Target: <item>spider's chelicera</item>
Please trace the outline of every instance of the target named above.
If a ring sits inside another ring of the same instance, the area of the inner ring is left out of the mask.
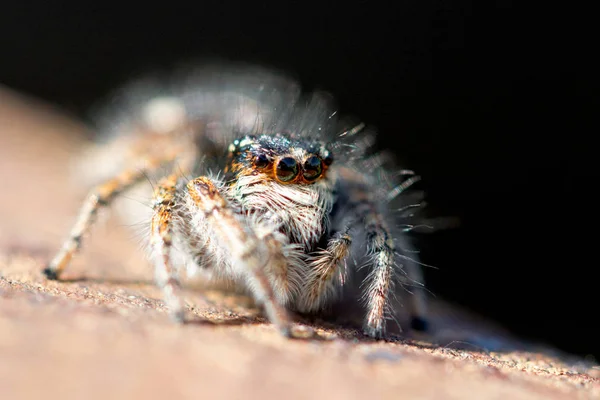
[[[129,152],[115,152],[111,144],[106,147],[119,169],[92,190],[68,239],[44,271],[49,278],[57,279],[78,249],[98,210],[109,205],[120,193],[140,187],[150,177],[159,180],[152,195],[152,210],[146,221],[149,227],[149,256],[155,267],[155,276],[173,316],[180,321],[184,321],[184,308],[179,292],[179,278],[182,273],[200,271],[209,277],[223,277],[236,281],[248,290],[264,308],[269,318],[284,335],[291,335],[288,310],[310,313],[319,312],[336,300],[353,278],[359,277],[365,307],[364,332],[378,338],[385,334],[386,321],[390,316],[395,283],[421,284],[420,271],[405,235],[407,211],[419,205],[408,197],[400,211],[389,202],[404,197],[404,192],[417,178],[409,172],[397,174],[384,168],[386,156],[370,151],[372,133],[363,125],[349,127],[336,119],[336,114],[320,101],[303,103],[292,83],[278,84],[279,76],[257,73],[229,75],[237,90],[215,90],[214,85],[202,84],[160,101],[142,102],[143,115],[150,115],[151,119],[133,118],[117,125],[119,133],[113,140],[113,146],[125,146]],[[421,292],[416,290],[409,303],[417,327],[423,328],[425,310]],[[160,177],[165,166],[172,172]]]

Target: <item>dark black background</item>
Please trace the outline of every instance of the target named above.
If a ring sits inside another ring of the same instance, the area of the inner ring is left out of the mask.
[[[462,228],[433,235],[423,243],[424,261],[440,268],[426,271],[431,291],[497,319],[519,334],[549,341],[569,351],[600,356],[598,317],[597,236],[598,172],[594,137],[598,131],[592,101],[598,90],[597,67],[591,63],[598,50],[592,13],[566,4],[553,9],[547,4],[524,6],[512,1],[468,2],[421,1],[302,3],[250,1],[244,3],[200,1],[187,5],[165,2],[110,7],[104,2],[22,2],[2,5],[0,13],[0,81],[8,86],[49,100],[80,116],[111,88],[140,72],[199,57],[212,56],[270,64],[296,73],[307,87],[319,86],[336,94],[343,110],[379,127],[383,146],[394,149],[422,178],[434,214],[461,216]]]

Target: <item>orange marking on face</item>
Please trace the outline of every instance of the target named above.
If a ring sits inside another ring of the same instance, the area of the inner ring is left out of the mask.
[[[255,159],[248,159],[247,163],[232,161],[225,169],[241,176],[244,176],[260,174],[265,180],[275,181],[281,184],[304,184],[306,185],[313,184],[326,177],[329,166],[325,163],[321,161],[321,172],[319,176],[312,180],[305,179],[303,175],[303,167],[306,160],[313,156],[313,154],[308,154],[306,158],[299,162],[296,158],[291,155],[281,155],[270,161],[268,165],[264,167],[259,167],[255,165]],[[279,178],[277,173],[278,165],[283,158],[293,158],[296,162],[298,171],[295,177],[288,181],[283,180]]]

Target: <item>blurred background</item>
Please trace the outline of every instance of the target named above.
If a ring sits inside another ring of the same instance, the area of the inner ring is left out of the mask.
[[[120,84],[137,75],[190,60],[214,57],[271,65],[295,73],[307,89],[318,87],[334,92],[345,114],[355,114],[380,129],[380,146],[393,149],[407,167],[421,173],[432,215],[460,217],[461,227],[420,238],[423,261],[438,268],[426,270],[428,286],[433,293],[496,320],[518,335],[551,343],[567,351],[600,359],[598,308],[597,207],[600,197],[595,186],[600,174],[592,138],[598,132],[594,116],[598,87],[592,14],[569,7],[560,9],[547,5],[526,8],[511,1],[471,2],[461,0],[452,2],[436,1],[301,3],[267,1],[237,2],[228,1],[174,2],[110,6],[103,2],[34,1],[8,2],[0,8],[0,84],[44,100],[85,121],[90,107]]]

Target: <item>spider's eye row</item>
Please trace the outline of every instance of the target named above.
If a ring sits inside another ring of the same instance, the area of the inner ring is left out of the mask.
[[[276,170],[276,174],[278,179],[283,182],[287,182],[295,179],[298,174],[298,167],[297,163],[295,159],[291,157],[285,157],[280,159],[277,165]]]
[[[334,158],[331,152],[329,151],[327,151],[324,155],[323,160],[324,164],[328,166],[332,164],[334,160]]]
[[[322,171],[321,159],[316,156],[311,156],[304,162],[303,169],[303,176],[307,181],[311,181],[317,179],[321,175]]]
[[[259,168],[264,168],[268,166],[270,162],[269,158],[264,154],[260,154],[255,158],[254,163],[254,165]]]

